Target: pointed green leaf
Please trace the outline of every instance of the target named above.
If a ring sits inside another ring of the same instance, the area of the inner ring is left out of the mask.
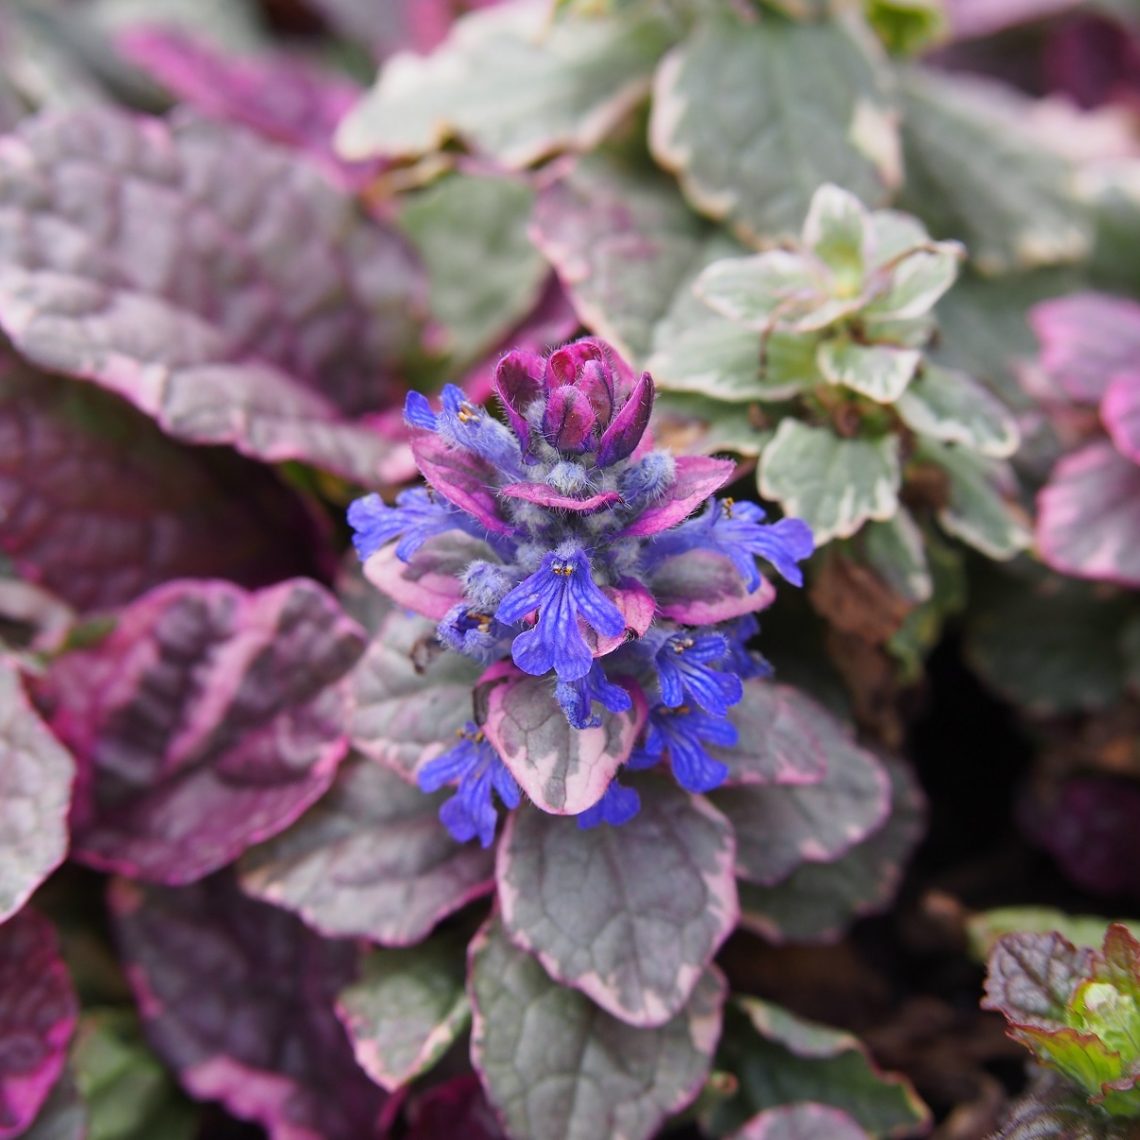
[[[462,947],[450,939],[436,937],[410,949],[371,949],[362,961],[359,979],[338,994],[336,1012],[349,1034],[358,1063],[375,1082],[393,1092],[432,1067],[469,1024],[470,1010],[464,987],[465,965]]]
[[[583,992],[609,1013],[630,1025],[658,1026],[674,1018],[685,1005],[717,949],[735,926],[737,915],[732,828],[710,805],[657,778],[639,781],[640,813],[620,828],[603,825],[585,831],[574,820],[525,809],[512,816],[499,853],[497,872],[503,926],[511,941],[535,954],[554,978]]]
[[[898,400],[897,410],[901,419],[917,433],[947,443],[957,444],[988,456],[1004,458],[1013,454],[1020,441],[1016,422],[1008,410],[984,387],[965,373],[926,363],[920,374]]]
[[[448,39],[428,57],[401,52],[386,62],[374,87],[341,123],[335,144],[344,158],[359,159],[376,156],[407,157],[428,153],[454,136],[511,167],[522,167],[562,149],[590,150],[647,92],[653,67],[670,42],[668,25],[653,12],[622,13],[611,18],[567,17],[552,22],[549,5],[539,0],[517,0],[471,14],[455,23]]]
[[[897,177],[897,136],[885,87],[886,76],[868,39],[838,20],[799,25],[769,14],[747,24],[731,17],[706,20],[664,60],[656,75],[649,143],[659,163],[678,173],[684,193],[698,210],[728,223],[744,240],[753,243],[797,232],[818,186],[829,181],[847,188],[864,202],[878,202]]]
[[[840,336],[826,341],[820,346],[817,357],[821,373],[828,382],[846,387],[879,403],[892,404],[905,392],[921,359],[921,352],[887,345],[861,345]]]
[[[898,439],[888,435],[875,440],[838,438],[830,429],[811,427],[791,419],[784,419],[762,456],[758,476],[760,495],[779,502],[789,516],[801,518],[811,527],[818,547],[834,538],[851,537],[869,519],[882,521],[892,518],[897,511],[900,474]]]

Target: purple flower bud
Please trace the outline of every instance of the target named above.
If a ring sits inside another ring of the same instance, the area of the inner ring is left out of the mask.
[[[542,393],[545,362],[542,357],[529,352],[516,350],[507,354],[498,363],[493,382],[493,388],[501,401],[509,423],[520,443],[525,454],[528,450],[530,428],[526,416],[527,410]]]
[[[576,388],[564,385],[555,389],[548,397],[543,419],[543,433],[547,442],[562,452],[581,453],[591,448],[596,419],[592,405],[586,395]]]
[[[649,422],[653,406],[655,392],[652,378],[648,372],[643,372],[630,397],[603,433],[597,452],[598,467],[606,467],[631,455],[641,441]]]

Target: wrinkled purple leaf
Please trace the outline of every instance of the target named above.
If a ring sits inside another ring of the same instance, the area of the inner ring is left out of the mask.
[[[125,402],[85,385],[44,375],[22,364],[5,368],[0,359],[0,547],[24,576],[42,584],[72,604],[85,609],[126,603],[147,589],[176,577],[227,577],[247,586],[264,585],[292,575],[322,575],[326,537],[302,504],[270,471],[223,450],[191,449],[172,441]]]
[[[384,546],[365,562],[364,572],[369,581],[386,596],[400,606],[437,621],[443,618],[451,608],[463,599],[462,573],[472,561],[490,556],[491,552],[485,543],[459,530],[432,536],[405,563],[397,557],[395,545]]]
[[[430,797],[375,762],[361,758],[349,758],[328,795],[284,833],[246,853],[239,866],[242,888],[252,895],[299,914],[312,927],[329,936],[360,936],[388,946],[409,946],[421,941],[441,919],[491,889],[492,855],[478,846],[457,844],[436,817],[445,792]]]
[[[462,1137],[462,1140],[509,1140],[489,1104],[477,1076],[465,1075],[435,1086],[410,1100],[405,1113],[410,1127],[405,1140],[437,1140],[444,1136]]]
[[[818,1104],[805,1103],[770,1109],[755,1117],[739,1131],[733,1134],[728,1140],[866,1140],[867,1134],[851,1116],[841,1110]]]
[[[1089,975],[1095,956],[1092,948],[1076,948],[1059,933],[1019,932],[1001,937],[990,954],[983,1007],[996,1010],[1019,1025],[1042,1027],[1065,1020],[1066,1007],[1073,991],[1082,978]]]
[[[52,664],[37,693],[55,732],[74,751],[81,769],[72,816],[75,856],[90,865],[153,881],[181,883],[200,878],[289,824],[328,788],[346,748],[347,688],[341,681],[363,648],[360,630],[317,583],[297,579],[251,594],[225,582],[175,582],[153,591],[118,613],[115,627],[99,645],[67,654]]]
[[[1109,441],[1092,442],[1060,460],[1038,498],[1037,540],[1044,562],[1058,571],[1079,577],[1106,580],[1133,586],[1140,586],[1140,467],[1122,456]]]
[[[764,578],[755,590],[749,591],[738,570],[727,556],[705,550],[695,550],[667,558],[651,575],[651,584],[661,615],[689,625],[714,624],[764,609],[775,600],[775,588]]]
[[[487,720],[482,728],[521,788],[544,811],[560,815],[575,815],[592,806],[600,799],[620,766],[627,760],[648,713],[641,692],[633,690],[633,708],[627,712],[603,714],[600,726],[581,730],[570,727],[547,679],[517,674],[495,682],[488,696]]]
[[[733,461],[701,456],[681,456],[676,459],[676,479],[663,499],[644,511],[622,533],[627,535],[644,536],[655,534],[667,529],[686,519],[716,491],[731,479],[736,466]]]
[[[771,887],[785,879],[803,863],[829,863],[843,856],[885,822],[890,805],[890,786],[886,771],[874,756],[856,745],[846,727],[823,713],[812,722],[827,758],[827,773],[820,782],[804,786],[735,786],[711,794],[712,801],[732,822],[737,838],[737,875],[751,882]]]
[[[8,919],[20,909],[43,880],[64,860],[68,849],[68,817],[76,764],[66,749],[61,746],[31,706],[23,690],[15,665],[0,657],[0,853],[0,923]]]
[[[584,831],[574,821],[527,809],[512,816],[499,851],[497,866],[498,892],[504,931],[515,944],[535,954],[553,978],[582,991],[603,1009],[628,1025],[660,1026],[678,1014],[737,919],[733,836],[726,820],[706,803],[661,780],[645,780],[636,785],[642,802],[639,814],[620,828],[603,826]]]
[[[508,534],[514,530],[511,524],[500,515],[495,493],[496,471],[488,461],[471,452],[453,445],[433,432],[418,430],[413,433],[412,448],[418,468],[435,491],[477,519],[491,532]]]
[[[77,1021],[77,1003],[68,971],[59,953],[56,936],[49,921],[28,908],[0,927],[0,1140],[9,1140],[22,1135],[37,1115],[63,1070],[67,1047]]]
[[[720,1029],[724,981],[711,967],[701,979],[686,1007],[671,1021],[655,1029],[634,1028],[615,1019],[577,991],[561,987],[549,977],[535,958],[511,945],[497,921],[490,922],[471,944],[469,990],[474,1012],[472,1059],[488,1093],[511,1135],[536,1140],[564,1140],[568,1137],[606,1137],[610,1140],[648,1140],[669,1114],[680,1110],[694,1098],[706,1078]]]
[[[148,887],[120,879],[112,883],[110,898],[119,944],[150,1040],[192,1097],[221,1101],[234,1116],[261,1124],[272,1140],[351,1140],[384,1135],[395,1103],[356,1066],[346,1033],[332,1010],[335,995],[353,976],[357,951],[348,943],[327,942],[306,929],[294,916],[244,897],[223,875],[183,889]]]
[[[1140,464],[1140,372],[1127,372],[1114,377],[1108,387],[1100,409],[1102,418],[1115,445],[1121,454],[1136,464]]]
[[[33,117],[0,146],[0,324],[21,353],[42,367],[93,381],[131,400],[170,434],[194,443],[225,443],[266,462],[299,459],[374,485],[394,460],[393,445],[373,429],[345,418],[393,404],[396,364],[414,342],[423,301],[422,276],[406,246],[392,231],[367,219],[302,156],[228,125],[177,115],[170,122],[134,117],[106,107]],[[234,177],[234,155],[241,155],[241,179]]]
[[[615,491],[598,492],[583,499],[561,494],[546,485],[535,483],[518,483],[505,485],[500,492],[510,498],[538,504],[547,508],[565,510],[584,515],[593,514],[622,502],[620,495]]]

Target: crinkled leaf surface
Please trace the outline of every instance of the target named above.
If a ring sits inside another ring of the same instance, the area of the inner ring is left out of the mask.
[[[8,919],[20,909],[43,880],[64,860],[68,849],[68,815],[76,766],[72,757],[49,730],[27,700],[15,665],[0,657],[0,853],[0,923]]]
[[[901,419],[917,433],[951,444],[958,444],[986,455],[1000,458],[1009,457],[1017,448],[1020,439],[1016,422],[1003,405],[980,384],[964,373],[926,362],[921,373],[899,398],[896,409]]]
[[[500,924],[493,920],[472,943],[469,990],[474,1010],[472,1058],[490,1098],[512,1135],[535,1140],[649,1140],[666,1117],[692,1101],[706,1077],[720,1029],[724,982],[714,969],[707,970],[683,1011],[663,1026],[646,1029],[622,1024],[579,992],[554,982],[534,957],[510,944]]]
[[[1076,948],[1058,932],[1039,933],[1018,932],[999,939],[989,958],[984,1007],[1000,1011],[1012,1021],[1020,1024],[1047,1027],[1050,1023],[1063,1022],[1070,997],[1081,979],[1090,975],[1095,954],[1092,948]]]
[[[343,766],[331,791],[289,830],[247,853],[240,865],[241,884],[248,893],[300,914],[311,926],[330,936],[359,936],[390,946],[412,945],[423,939],[440,919],[491,888],[492,856],[479,847],[458,845],[436,817],[445,792],[430,797],[374,761],[351,757]]]
[[[885,87],[885,77],[865,39],[839,20],[799,24],[768,13],[748,23],[730,16],[707,19],[665,59],[656,76],[649,140],[656,160],[678,174],[685,194],[699,211],[727,222],[743,239],[752,243],[797,232],[817,186],[830,181],[846,187],[867,203],[882,201],[887,187],[897,180],[897,136]]]
[[[766,1110],[752,1119],[739,1131],[733,1134],[730,1140],[865,1140],[866,1133],[851,1116],[840,1110],[817,1104],[805,1103]]]
[[[644,360],[652,345],[654,328],[664,316],[701,253],[706,229],[688,208],[668,178],[633,171],[605,157],[595,155],[582,158],[570,172],[542,189],[532,223],[532,236],[557,271],[582,320],[631,360]]]
[[[775,943],[834,942],[854,918],[885,909],[893,899],[907,860],[923,834],[924,802],[913,775],[902,761],[889,761],[886,765],[892,784],[891,814],[884,824],[840,858],[829,863],[804,863],[782,882],[768,888],[744,881],[738,883],[743,925]]]
[[[801,1019],[780,1007],[752,998],[742,998],[726,1011],[725,1034],[718,1057],[718,1067],[735,1074],[740,1083],[738,1095],[712,1110],[707,1123],[714,1135],[723,1135],[760,1112],[791,1103],[814,1102],[833,1107],[849,1114],[873,1137],[897,1137],[923,1134],[929,1126],[930,1113],[904,1077],[881,1074],[857,1039],[850,1034]]]
[[[91,865],[154,881],[190,882],[227,863],[252,844],[283,829],[328,788],[346,748],[347,689],[341,680],[363,651],[361,631],[314,581],[295,579],[253,594],[221,581],[170,583],[118,612],[113,630],[96,646],[59,657],[40,684],[39,696],[54,730],[75,754],[81,768],[72,819],[75,856]]]
[[[771,443],[764,449],[758,474],[760,494],[781,503],[787,515],[801,519],[811,527],[817,547],[835,538],[851,537],[869,519],[884,521],[897,512],[900,477],[898,439],[890,435],[874,439],[843,439],[826,427],[812,427],[790,418],[782,420]]]
[[[181,889],[144,886],[121,879],[113,881],[110,897],[117,936],[149,1039],[192,1097],[221,1101],[234,1116],[261,1124],[272,1140],[351,1140],[382,1134],[389,1098],[357,1067],[345,1031],[333,1012],[334,996],[353,976],[356,954],[351,944],[325,941],[304,927],[295,916],[244,897],[224,875]]]
[[[48,920],[29,908],[0,926],[0,1140],[15,1140],[31,1124],[64,1068],[67,1046],[76,1025],[77,1004],[68,971],[59,953],[55,932]]]
[[[6,369],[0,357],[0,546],[25,578],[41,583],[60,597],[83,609],[124,604],[150,587],[177,577],[227,577],[247,586],[263,585],[293,575],[320,576],[326,539],[297,498],[268,470],[222,449],[189,448],[171,440],[126,402],[86,385],[49,376],[19,364]]]
[[[529,809],[513,814],[500,847],[497,866],[498,891],[504,931],[513,942],[536,955],[554,979],[581,990],[609,1014],[632,1026],[659,1026],[675,1017],[687,1002],[716,951],[737,920],[733,836],[726,819],[708,804],[655,777],[637,783],[641,812],[622,827],[579,828],[575,821]]]
[[[399,226],[419,252],[427,268],[432,316],[442,324],[445,336],[442,348],[455,358],[466,362],[494,347],[537,303],[548,273],[546,262],[528,239],[526,225],[535,201],[534,191],[521,180],[489,175],[453,174],[406,200],[400,211]]]
[[[600,726],[578,730],[570,726],[546,678],[512,674],[494,684],[487,697],[486,735],[523,790],[544,811],[562,815],[576,815],[599,801],[619,767],[627,760],[646,717],[645,699],[635,692],[632,710],[619,713],[604,712]]]
[[[900,73],[903,145],[906,173],[903,207],[921,216],[939,234],[964,240],[976,268],[989,275],[1079,260],[1090,251],[1092,227],[1074,192],[1073,172],[1065,160],[1030,137],[1024,125],[1028,101],[1008,88],[970,77],[958,77],[921,68],[911,68]],[[992,177],[995,170],[1003,171],[1000,179]]]
[[[171,434],[194,443],[226,443],[260,460],[301,459],[370,484],[378,482],[394,446],[372,429],[344,418],[394,403],[394,367],[415,340],[423,291],[419,270],[402,240],[388,228],[367,219],[300,154],[271,145],[233,126],[178,115],[168,123],[103,108],[32,118],[0,148],[0,324],[22,354],[42,367],[94,381],[132,401]],[[242,156],[242,178],[233,177],[234,153]]]
[[[349,731],[354,748],[412,780],[419,767],[454,743],[455,735],[473,715],[471,693],[482,667],[460,654],[440,651],[435,641],[435,622],[395,611],[385,619],[352,675],[354,702]]]
[[[561,149],[590,150],[648,90],[651,70],[669,42],[667,24],[650,12],[623,14],[605,18],[571,17],[551,21],[550,7],[541,0],[514,0],[458,20],[447,40],[429,57],[401,52],[386,63],[375,86],[342,122],[335,143],[345,158],[419,155],[435,149],[454,136],[511,167],[522,167]]]
[[[436,938],[410,949],[371,949],[362,961],[359,979],[338,994],[336,1011],[351,1038],[358,1063],[380,1085],[392,1092],[431,1068],[469,1023],[470,1009],[464,986],[465,976],[464,948],[453,939]]]
[[[828,762],[825,777],[809,785],[733,786],[712,793],[710,797],[732,824],[737,838],[737,874],[742,878],[767,887],[781,882],[803,863],[829,863],[846,854],[885,822],[890,806],[890,787],[886,770],[872,754],[856,745],[848,728],[821,708],[811,724]]]

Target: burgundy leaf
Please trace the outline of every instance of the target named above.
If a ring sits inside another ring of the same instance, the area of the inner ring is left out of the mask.
[[[442,1137],[451,1136],[468,1140],[508,1140],[487,1100],[477,1076],[465,1075],[450,1080],[427,1090],[411,1099],[405,1112],[410,1126],[405,1140],[438,1140]]]
[[[622,633],[612,637],[597,633],[583,621],[579,623],[587,642],[591,645],[594,656],[598,657],[607,655],[632,638],[640,638],[646,633],[653,621],[656,610],[656,600],[646,588],[636,581],[624,579],[620,587],[602,587],[603,592],[617,606],[625,621],[625,628]]]
[[[67,654],[52,665],[38,692],[56,734],[73,749],[81,767],[73,815],[75,856],[90,865],[153,881],[188,883],[231,861],[247,847],[283,829],[328,788],[346,748],[347,686],[341,681],[364,647],[359,627],[343,615],[334,599],[316,584],[299,578],[251,595],[225,582],[175,582],[152,592],[118,613],[113,631],[96,647]]]
[[[728,557],[711,551],[694,550],[667,558],[653,573],[651,585],[661,614],[678,622],[691,625],[714,624],[764,609],[775,600],[775,588],[764,578],[755,590],[749,591],[735,566]]]
[[[8,1140],[25,1134],[63,1070],[67,1046],[76,1025],[78,1010],[71,980],[58,949],[56,936],[50,922],[28,908],[0,927],[0,1140]]]
[[[181,889],[142,886],[122,879],[113,882],[110,897],[119,944],[150,1040],[192,1097],[221,1101],[233,1115],[263,1125],[272,1140],[352,1140],[384,1136],[398,1103],[366,1077],[356,1064],[346,1033],[334,1012],[335,995],[355,974],[356,951],[350,943],[326,941],[309,931],[292,915],[249,899],[234,888],[227,877],[221,876]]]
[[[419,429],[413,433],[412,448],[416,463],[424,477],[438,493],[479,520],[489,531],[506,534],[514,529],[500,515],[495,494],[496,471],[486,460],[464,449],[452,445],[434,432]]]
[[[548,486],[536,483],[513,483],[500,488],[500,493],[510,498],[529,502],[553,509],[566,510],[585,515],[592,514],[613,506],[621,502],[621,496],[615,491],[598,492],[583,499],[560,493]]]
[[[453,531],[431,537],[405,563],[399,559],[394,545],[387,545],[369,557],[364,566],[364,572],[369,581],[396,604],[437,621],[441,620],[453,606],[464,598],[461,574],[473,560],[487,556],[490,552],[486,544],[460,531]]]

